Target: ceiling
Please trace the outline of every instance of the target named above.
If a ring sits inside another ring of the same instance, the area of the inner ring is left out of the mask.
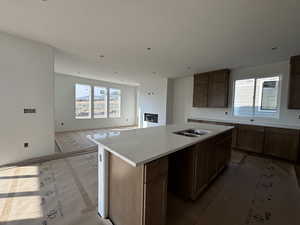
[[[45,43],[57,48],[56,71],[101,79],[104,75],[108,79],[131,83],[138,83],[140,78],[148,76],[176,77],[222,68],[236,68],[263,64],[286,60],[292,55],[300,53],[300,5],[299,0],[231,0],[224,1],[216,0],[89,0],[1,0],[0,15],[0,30]],[[278,47],[277,51],[271,48]]]

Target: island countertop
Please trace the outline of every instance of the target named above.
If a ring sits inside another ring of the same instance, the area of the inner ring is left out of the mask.
[[[95,143],[102,147],[107,151],[119,157],[133,166],[139,166],[172,153],[190,146],[207,139],[234,128],[235,127],[229,126],[215,125],[209,124],[189,123],[187,124],[162,126],[146,128],[137,128],[139,129],[120,131],[116,130],[112,130],[96,133],[87,137]],[[184,130],[188,128],[206,130],[210,133],[197,137],[190,137],[174,134],[174,132]]]

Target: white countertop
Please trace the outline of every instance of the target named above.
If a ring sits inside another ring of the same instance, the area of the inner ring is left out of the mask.
[[[182,149],[224,132],[233,128],[234,127],[207,124],[191,123],[186,124],[161,126],[148,128],[141,128],[132,130],[122,131],[111,130],[109,131],[96,133],[92,135],[87,136],[88,138],[106,150],[119,157],[133,166],[138,166],[162,157],[174,152]],[[198,137],[188,137],[175,134],[172,132],[188,129],[191,128],[201,129],[210,131],[209,133]]]
[[[235,124],[260,126],[271,127],[281,128],[294,129],[300,129],[300,121],[299,119],[299,123],[293,124],[284,123],[276,122],[271,122],[253,121],[253,122],[245,120],[231,119],[208,118],[200,117],[194,118],[192,117],[187,119],[199,120],[216,122],[233,123]]]

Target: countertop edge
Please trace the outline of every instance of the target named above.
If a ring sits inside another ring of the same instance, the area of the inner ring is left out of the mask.
[[[260,124],[256,121],[252,122],[244,121],[239,121],[222,119],[206,118],[200,118],[202,117],[197,118],[189,117],[191,118],[187,118],[187,120],[200,120],[212,122],[230,123],[234,124],[247,125],[257,126],[268,127],[280,128],[287,129],[291,129],[300,130],[300,125],[298,126],[299,125],[284,124],[278,124],[271,122],[259,122],[262,124]]]

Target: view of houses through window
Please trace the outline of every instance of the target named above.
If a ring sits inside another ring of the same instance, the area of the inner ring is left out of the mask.
[[[88,85],[76,84],[75,87],[75,115],[76,119],[87,119],[91,118],[91,87]]]
[[[107,88],[101,87],[96,87],[95,85],[94,90],[94,118],[106,118],[107,116]]]
[[[113,88],[110,88],[109,93],[109,99],[110,97],[109,104],[109,116],[112,118],[116,117],[120,117],[121,107],[121,90]]]
[[[273,76],[275,77],[258,78],[238,80],[235,81],[234,106],[234,116],[246,116],[253,117],[251,116],[260,117],[279,117],[279,86],[280,76]]]
[[[117,118],[121,116],[121,89],[93,86],[93,95],[92,92],[92,87],[89,85],[79,84],[75,84],[75,119],[91,119],[93,114],[93,118]],[[107,101],[109,97],[109,102]],[[93,106],[93,111],[92,109]]]

